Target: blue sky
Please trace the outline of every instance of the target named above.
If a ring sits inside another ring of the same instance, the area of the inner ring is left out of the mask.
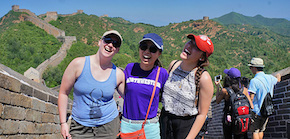
[[[164,26],[170,23],[178,23],[184,21],[201,19],[205,16],[209,16],[209,18],[216,18],[231,12],[236,12],[248,16],[254,16],[258,14],[268,18],[284,18],[290,21],[290,0],[141,0],[70,0],[0,0],[0,17],[3,17],[10,10],[12,5],[19,5],[21,9],[28,9],[37,15],[46,13],[48,11],[56,11],[60,14],[69,14],[75,12],[80,9],[85,11],[83,13],[101,16],[106,14],[110,17],[121,17],[134,23],[140,22],[150,24],[157,26]]]

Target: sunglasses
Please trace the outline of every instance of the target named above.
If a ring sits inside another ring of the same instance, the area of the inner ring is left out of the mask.
[[[104,37],[103,39],[105,43],[110,44],[108,43],[112,43],[115,48],[116,48],[120,47],[120,43],[119,42],[114,40],[109,37]]]
[[[140,49],[144,51],[146,51],[148,49],[148,45],[145,43],[141,43],[139,46]],[[158,49],[155,45],[151,45],[149,48],[149,51],[152,53],[156,53]]]

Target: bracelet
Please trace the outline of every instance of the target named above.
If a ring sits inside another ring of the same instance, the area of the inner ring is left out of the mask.
[[[61,125],[65,123],[67,122],[63,122],[61,123],[59,124]]]

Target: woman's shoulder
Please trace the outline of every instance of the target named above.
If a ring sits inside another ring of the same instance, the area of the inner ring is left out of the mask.
[[[212,81],[210,74],[205,70],[203,71],[202,71],[200,80],[203,81],[203,80],[206,81],[210,81],[208,80]]]
[[[85,57],[78,57],[76,58],[71,61],[71,65],[72,64],[76,66],[80,66],[84,64],[85,62]]]

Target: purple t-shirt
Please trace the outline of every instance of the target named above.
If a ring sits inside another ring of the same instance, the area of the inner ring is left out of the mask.
[[[126,67],[124,71],[126,80],[126,86],[124,103],[123,112],[123,116],[128,119],[135,120],[143,120],[145,119],[150,100],[153,89],[155,84],[155,80],[158,68],[158,66],[154,67],[153,69],[149,71],[145,71],[140,68],[140,64],[138,63],[129,63]],[[158,108],[159,100],[159,94],[163,87],[168,77],[168,74],[166,70],[167,69],[161,68],[154,98],[151,107],[148,117],[148,119],[150,119],[156,117]]]

